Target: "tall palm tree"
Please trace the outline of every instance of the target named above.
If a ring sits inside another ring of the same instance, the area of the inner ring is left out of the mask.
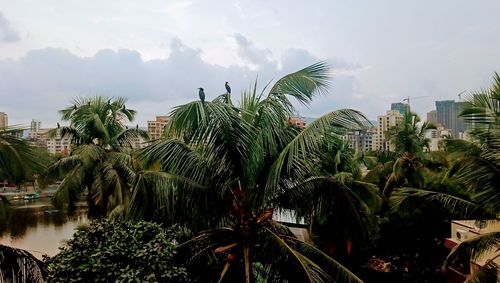
[[[498,185],[500,181],[500,76],[495,72],[493,85],[488,89],[473,93],[464,104],[461,115],[468,124],[472,141],[454,140],[447,140],[445,144],[453,162],[447,173],[446,177],[455,180],[463,188],[463,195],[445,194],[438,191],[416,190],[412,191],[404,190],[397,194],[395,200],[397,205],[413,199],[425,199],[439,202],[445,207],[462,213],[467,218],[472,216],[481,219],[497,219],[500,212],[500,195]],[[447,259],[445,265],[452,263],[457,260],[475,260],[486,252],[496,251],[494,258],[500,257],[500,232],[493,232],[464,241],[453,249]],[[500,278],[500,269],[494,260],[490,260],[467,281],[469,282],[498,282]]]
[[[213,280],[229,282],[235,281],[302,282],[360,281],[355,275],[312,245],[296,239],[287,228],[273,219],[280,208],[300,208],[312,215],[314,208],[320,208],[310,198],[322,187],[340,188],[334,179],[317,178],[313,174],[323,154],[322,147],[329,133],[348,128],[359,128],[365,119],[359,112],[352,110],[338,110],[322,116],[302,131],[290,125],[288,121],[295,111],[290,99],[295,99],[306,106],[316,94],[325,92],[328,85],[328,67],[323,63],[318,63],[279,79],[273,86],[269,85],[261,92],[257,92],[257,82],[250,90],[243,93],[239,105],[235,107],[228,98],[218,97],[212,101],[197,101],[178,106],[173,110],[163,139],[145,148],[138,156],[151,170],[139,172],[128,215],[133,218],[157,219],[169,223],[182,223],[196,231],[206,229],[193,239],[179,247],[192,252],[189,258],[191,263],[202,262],[204,267],[220,264],[219,274]]]
[[[420,119],[417,114],[410,112],[405,114],[403,122],[388,129],[386,136],[395,148],[397,157],[393,164],[392,172],[387,179],[382,192],[385,206],[386,208],[393,190],[398,187],[404,187],[423,188],[424,183],[425,169],[423,161],[423,150],[429,147],[429,141],[425,136],[426,132],[437,127],[427,121],[420,124]]]
[[[69,126],[55,129],[52,134],[70,137],[74,148],[70,156],[64,157],[57,161],[49,168],[52,173],[59,176],[63,176],[62,182],[54,197],[54,202],[59,206],[66,206],[72,209],[74,204],[82,195],[86,193],[90,217],[101,217],[106,216],[113,211],[118,214],[127,205],[130,198],[130,185],[135,177],[132,161],[131,146],[133,139],[147,136],[146,132],[135,127],[129,128],[124,124],[133,121],[136,111],[126,108],[125,104],[126,100],[122,98],[113,98],[98,97],[89,98],[75,98],[74,104],[60,111],[62,120],[71,122]]]

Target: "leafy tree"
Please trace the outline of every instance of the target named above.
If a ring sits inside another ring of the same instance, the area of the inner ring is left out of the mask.
[[[339,110],[324,115],[301,131],[287,123],[295,110],[289,98],[293,98],[307,105],[316,94],[324,92],[328,84],[328,68],[324,63],[318,63],[279,79],[259,94],[256,83],[253,88],[243,93],[238,106],[233,105],[227,97],[220,96],[211,101],[197,101],[178,106],[173,110],[163,139],[149,146],[140,153],[139,157],[150,170],[140,172],[136,180],[129,213],[132,218],[156,219],[169,223],[183,223],[195,231],[207,229],[180,248],[191,264],[199,263],[198,268],[204,268],[205,281],[285,282],[296,281],[305,282],[360,281],[357,277],[311,244],[296,239],[286,227],[272,219],[282,208],[299,209],[309,212],[309,220],[315,210],[322,208],[312,198],[322,189],[329,187],[333,190],[343,187],[333,178],[318,178],[311,173],[317,170],[325,140],[330,138],[330,133],[349,128],[359,128],[365,119],[359,112],[352,110]]]
[[[124,123],[132,121],[136,111],[126,108],[124,98],[108,99],[101,97],[79,98],[74,100],[74,105],[60,111],[63,121],[70,121],[70,126],[56,129],[51,133],[70,137],[74,146],[71,155],[58,160],[49,168],[53,175],[64,177],[54,198],[56,206],[73,208],[74,203],[85,193],[89,209],[89,215],[94,218],[106,216],[110,213],[120,213],[127,204],[130,198],[130,185],[135,177],[131,153],[131,143],[133,139],[147,135],[144,131],[137,128],[128,128]]]
[[[185,269],[174,264],[173,258],[178,237],[182,236],[182,230],[176,227],[171,228],[165,231],[158,224],[141,221],[137,223],[105,220],[91,222],[87,225],[79,228],[72,239],[61,250],[55,257],[46,259],[48,272],[47,282],[183,282],[187,281],[187,274]]]

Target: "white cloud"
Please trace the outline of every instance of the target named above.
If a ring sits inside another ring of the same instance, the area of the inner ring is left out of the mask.
[[[20,40],[20,37],[18,32],[11,28],[10,24],[0,11],[0,42],[9,43],[15,42]]]
[[[225,67],[205,62],[200,55],[203,51],[186,46],[180,39],[173,39],[170,44],[170,56],[166,59],[144,61],[138,51],[124,49],[113,50],[109,49],[100,50],[93,57],[79,57],[64,49],[49,48],[31,51],[18,60],[8,60],[0,61],[0,100],[3,101],[0,110],[8,112],[13,122],[26,123],[32,118],[41,119],[46,126],[55,124],[58,119],[57,110],[71,103],[72,98],[78,95],[89,96],[96,95],[123,96],[129,99],[130,105],[139,111],[138,123],[143,126],[147,120],[169,112],[171,107],[197,98],[197,87],[204,87],[208,100],[224,93],[224,82],[229,81],[235,95],[248,88],[258,76],[262,87],[270,80],[278,78],[286,73],[298,70],[320,60],[305,50],[293,49],[286,52],[281,61],[281,70],[275,61],[254,54],[262,51],[255,48],[249,40],[245,39],[245,48],[252,49],[251,56],[257,56],[259,65],[258,70],[236,65]],[[336,95],[328,98],[313,112],[316,116],[340,107],[338,97],[347,100],[351,97],[355,78],[351,76],[340,75],[336,77],[334,89],[342,91],[342,96]],[[350,69],[357,68],[340,59],[332,60],[333,69]],[[270,50],[263,53],[273,56]]]

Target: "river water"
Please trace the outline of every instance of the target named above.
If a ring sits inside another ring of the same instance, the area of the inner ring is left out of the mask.
[[[53,256],[58,253],[59,247],[63,245],[65,241],[71,238],[78,226],[87,222],[87,211],[83,209],[78,210],[72,215],[68,215],[57,210],[52,207],[49,199],[42,198],[35,200],[15,200],[11,201],[12,209],[10,216],[4,223],[0,223],[0,244],[23,249],[28,251],[41,260],[43,254]]]

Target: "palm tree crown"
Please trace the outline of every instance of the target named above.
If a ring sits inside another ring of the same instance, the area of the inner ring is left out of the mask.
[[[190,261],[224,262],[218,279],[232,281],[243,277],[246,282],[260,280],[278,282],[301,278],[302,282],[328,282],[334,279],[360,281],[353,274],[311,245],[298,240],[283,226],[272,219],[284,202],[287,208],[308,208],[311,214],[316,202],[306,198],[315,196],[314,191],[335,182],[328,179],[315,179],[312,174],[318,166],[318,162],[325,153],[321,151],[325,142],[332,134],[341,129],[362,127],[363,115],[353,110],[340,110],[332,112],[318,119],[302,131],[287,123],[295,110],[289,98],[293,98],[307,105],[315,95],[325,92],[328,85],[328,67],[323,63],[318,63],[284,77],[259,93],[256,84],[248,91],[243,92],[239,106],[234,106],[224,95],[211,101],[197,101],[176,107],[171,114],[171,119],[165,128],[165,137],[141,151],[138,158],[152,170],[140,172],[137,178],[129,212],[130,217],[160,219],[168,223],[183,223],[196,231],[208,229],[181,248],[198,250]]]

